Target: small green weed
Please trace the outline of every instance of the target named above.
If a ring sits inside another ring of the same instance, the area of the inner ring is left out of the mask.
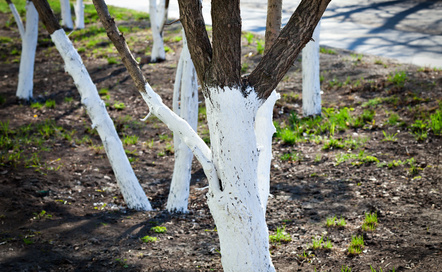
[[[384,139],[381,141],[386,141],[395,142],[397,141],[397,137],[396,137],[398,133],[392,134],[388,134],[390,133],[386,132],[383,130]]]
[[[365,245],[364,244],[363,236],[352,236],[352,239],[348,249],[348,254],[351,255],[356,255],[361,254],[363,249]]]
[[[370,265],[371,272],[377,272],[375,268],[374,268]],[[388,271],[392,272],[395,272],[395,268],[392,268],[393,269]],[[383,272],[382,268],[378,268],[380,269],[379,272]]]
[[[387,76],[387,81],[390,82],[399,87],[403,87],[405,83],[406,80],[408,80],[408,76],[407,76],[405,71],[399,71],[401,72],[391,73],[391,74]]]
[[[283,161],[296,162],[301,162],[302,160],[302,154],[299,152],[295,153],[288,153],[284,154],[279,158]]]
[[[124,268],[129,268],[128,264],[127,263],[127,259],[120,259],[118,258],[114,260],[118,263],[118,264]]]
[[[246,41],[247,39],[247,43],[248,45],[252,44],[254,37],[254,36],[251,32],[247,32],[245,35]]]
[[[135,135],[124,135],[123,142],[124,145],[136,145],[138,143],[139,137]]]
[[[56,107],[56,103],[55,100],[50,99],[45,102],[45,107],[47,108],[54,109]]]
[[[334,55],[338,54],[336,52],[336,51],[330,48],[320,47],[320,53]]]
[[[437,135],[441,135],[442,133],[442,110],[437,110],[436,113],[431,115],[430,118],[431,122],[430,123],[430,127],[434,134]]]
[[[241,73],[247,73],[249,66],[249,64],[247,63],[242,63],[241,69]]]
[[[108,57],[107,60],[109,65],[116,64],[118,64],[118,61],[116,57]]]
[[[47,213],[45,210],[43,210],[39,213],[32,213],[36,216],[33,217],[33,221],[34,220],[51,219],[52,217],[52,215],[48,214]]]
[[[118,110],[122,110],[125,109],[126,106],[125,105],[123,102],[118,102],[114,104],[114,108]]]
[[[167,228],[163,226],[154,226],[156,227],[152,227],[151,230],[152,231],[154,231],[156,233],[165,233],[167,230]]]
[[[365,213],[365,217],[364,221],[362,225],[362,229],[365,231],[374,231],[376,228],[378,224],[377,214],[375,213]]]
[[[394,113],[390,115],[387,121],[387,124],[392,125],[390,126],[394,126],[397,125],[400,121],[401,120],[398,114]]]
[[[347,266],[343,267],[345,266],[342,266],[341,271],[342,272],[351,272],[351,268],[350,268]]]
[[[146,235],[147,236],[142,237],[141,240],[142,242],[147,243],[152,243],[157,241],[157,237],[154,237]]]
[[[292,239],[290,235],[290,234],[287,233],[285,229],[285,226],[281,227],[282,228],[277,227],[276,233],[272,235],[269,235],[269,241],[272,243],[279,243],[284,242],[286,243],[291,241]]]
[[[101,88],[98,92],[100,96],[105,96],[109,94],[109,89],[107,88]]]
[[[31,103],[31,108],[39,110],[44,106],[42,104],[38,102],[33,102],[35,103]]]

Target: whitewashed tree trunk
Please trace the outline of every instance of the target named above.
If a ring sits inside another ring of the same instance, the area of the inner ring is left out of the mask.
[[[249,89],[245,98],[240,88],[210,88],[210,99],[206,99],[207,115],[210,133],[212,157],[220,182],[222,190],[213,191],[209,189],[208,196],[208,204],[217,227],[221,248],[221,258],[224,271],[274,271],[269,252],[269,240],[268,233],[258,180],[258,166],[259,154],[255,132],[255,118],[259,107],[261,103],[253,89]]]
[[[76,29],[84,29],[84,7],[83,0],[77,0],[75,4],[75,9],[74,7],[76,17],[75,21],[75,25]]]
[[[321,99],[320,80],[319,57],[319,49],[320,27],[320,21],[315,29],[312,37],[314,41],[309,41],[302,51],[302,90],[303,116],[313,116],[321,114]]]
[[[160,24],[164,16],[162,16],[163,12],[161,8],[164,10],[165,6],[164,4],[157,6],[157,0],[150,0],[149,10],[152,33],[153,39],[153,44],[151,54],[151,61],[154,62],[165,60],[165,52],[163,40],[161,32]],[[164,0],[159,1],[164,2]]]
[[[33,97],[33,78],[35,57],[38,37],[38,13],[31,1],[27,1],[26,8],[26,27],[24,31],[24,35],[22,37],[22,50],[20,62],[18,81],[16,96],[21,99],[28,100]]]
[[[70,4],[69,0],[60,0],[61,14],[62,22],[62,26],[68,29],[72,29],[74,28],[72,19],[71,12]]]
[[[114,172],[118,184],[127,206],[131,209],[147,211],[152,209],[150,204],[132,169],[121,142],[116,131],[112,120],[107,113],[104,102],[100,98],[97,90],[85,67],[82,62],[81,58],[66,35],[63,29],[57,29],[51,36],[51,37],[62,57],[65,63],[65,70],[72,76],[81,96],[81,100],[92,122],[92,126],[97,129]]]
[[[272,156],[272,142],[273,134],[277,131],[273,123],[273,109],[276,102],[280,97],[280,95],[274,91],[273,92],[260,108],[258,109],[255,126],[255,135],[259,152],[258,169],[258,178],[259,190],[262,208],[263,208],[265,214],[270,188],[270,172]]]
[[[8,2],[8,4],[10,8],[15,20],[19,30],[20,35],[22,40],[24,39],[25,31],[23,23],[19,14],[15,6],[12,2]]]
[[[183,30],[183,47],[178,64],[174,88],[173,101],[173,111],[182,118],[187,121],[192,128],[196,131],[198,118],[198,93],[197,76],[190,55],[187,45],[187,41]],[[180,138],[178,135],[174,134],[174,140],[175,162],[173,175],[166,209],[171,212],[187,212],[191,171],[193,156],[192,152]]]

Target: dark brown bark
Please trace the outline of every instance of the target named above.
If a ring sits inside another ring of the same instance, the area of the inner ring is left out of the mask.
[[[103,0],[93,0],[93,3],[100,19],[106,31],[109,38],[112,42],[116,48],[120,55],[123,63],[134,81],[137,88],[140,92],[145,92],[145,88],[146,80],[141,71],[126,42],[124,37],[119,31],[113,19],[110,15],[107,6]]]
[[[264,100],[268,98],[271,93],[289,69],[293,64],[297,56],[305,45],[311,39],[314,29],[321,18],[328,4],[332,0],[303,0],[299,5],[287,24],[282,30],[280,34],[266,55],[262,59],[258,65],[248,78],[249,83],[255,90],[260,98]]]
[[[281,27],[282,7],[282,0],[268,0],[267,15],[266,23],[265,40],[265,51],[264,51],[266,54],[273,44],[275,39],[277,38],[280,32]]]
[[[210,69],[210,74],[209,78],[206,78],[206,84],[223,87],[224,86],[240,86],[241,82],[241,26],[240,5],[239,0],[212,0],[211,9],[213,35],[212,42],[213,52],[212,61]]]
[[[180,20],[183,26],[188,44],[189,51],[197,73],[200,84],[204,84],[206,73],[212,60],[212,48],[205,26],[200,0],[179,0]]]
[[[32,0],[33,3],[35,7],[38,12],[39,16],[46,28],[49,33],[49,34],[53,34],[56,30],[61,29],[59,22],[54,13],[50,7],[49,3],[45,0]]]

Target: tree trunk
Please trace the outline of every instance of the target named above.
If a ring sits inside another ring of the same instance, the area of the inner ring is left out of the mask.
[[[187,41],[183,30],[183,48],[180,57],[176,75],[173,99],[173,111],[187,122],[196,132],[198,117],[198,89],[196,73],[187,46]],[[185,144],[178,135],[174,134],[174,140],[175,162],[169,195],[166,209],[171,212],[187,212],[192,163],[193,157],[193,153]]]
[[[74,7],[76,16],[75,25],[76,29],[84,29],[84,7],[83,0],[77,0]]]
[[[163,9],[166,7],[164,5],[160,5],[157,9],[157,0],[150,0],[149,10],[153,42],[151,54],[151,62],[159,62],[165,60],[165,52],[163,40],[161,31],[160,24],[163,19],[162,17],[162,13],[161,9]],[[161,0],[159,1],[165,1]]]
[[[71,30],[74,28],[71,14],[71,9],[69,0],[60,0],[60,4],[62,21],[62,26],[66,28]]]
[[[259,152],[257,148],[257,141],[255,135],[255,119],[258,109],[262,102],[258,99],[255,92],[251,89],[247,97],[244,97],[242,90],[238,88],[220,87],[213,87],[208,90],[211,94],[210,99],[206,99],[207,115],[210,133],[212,157],[221,185],[221,190],[214,191],[210,190],[207,195],[209,208],[216,224],[221,246],[221,259],[224,271],[274,271],[269,252],[268,233],[258,180],[258,166]]]
[[[59,25],[46,0],[33,0],[43,22],[51,36],[52,40],[64,61],[66,70],[73,78],[81,97],[81,101],[92,121],[92,127],[97,129],[99,135],[103,143],[104,148],[108,157],[121,192],[129,209],[147,211],[152,209],[150,204],[132,169],[121,142],[115,129],[114,123],[106,111],[105,104],[101,99],[95,86],[86,68],[83,64],[80,56],[67,36],[64,31]]]
[[[304,49],[302,51],[302,100],[303,116],[312,116],[321,115],[321,101],[320,78],[319,55],[320,21],[315,29],[313,34],[312,41],[308,42]]]
[[[280,32],[281,27],[282,7],[282,0],[268,0],[267,15],[266,23],[265,40],[265,52],[266,54],[273,44],[274,40],[276,39]]]
[[[19,99],[30,100],[33,96],[33,78],[35,57],[38,37],[38,13],[31,1],[27,1],[26,8],[26,26],[22,40],[22,52],[20,62],[18,81],[18,85],[16,94]]]

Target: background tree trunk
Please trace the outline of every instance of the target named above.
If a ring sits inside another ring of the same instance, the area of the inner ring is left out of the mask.
[[[22,50],[20,62],[17,91],[16,96],[21,99],[28,100],[33,97],[33,80],[35,57],[36,50],[38,37],[38,13],[31,1],[27,1],[26,8],[26,26],[22,40]]]
[[[282,7],[282,0],[268,0],[267,15],[266,23],[265,40],[265,53],[267,53],[270,48],[273,44],[274,40],[276,39],[280,32],[281,27]]]
[[[314,30],[313,36],[313,40],[307,43],[305,47],[302,51],[302,102],[303,116],[312,116],[321,115],[321,100],[320,77],[319,52],[320,26],[320,21]]]
[[[157,8],[157,0],[150,0],[149,10],[153,42],[151,53],[151,62],[157,62],[165,60],[165,52],[163,40],[160,25],[164,17],[163,13],[165,8],[163,1],[165,0],[160,0],[163,4],[160,4]]]
[[[69,0],[60,0],[61,14],[62,22],[62,26],[66,28],[71,30],[74,28],[71,13],[71,9]]]
[[[75,16],[76,14],[75,25],[76,29],[84,29],[84,7],[83,0],[77,0],[74,7],[75,9]]]
[[[173,99],[173,111],[187,122],[196,132],[198,117],[198,89],[197,78],[193,63],[190,56],[185,35],[183,30],[183,48],[180,57],[176,75]],[[192,151],[188,148],[178,135],[174,134],[174,141],[175,161],[174,170],[166,209],[171,212],[187,212],[193,155]]]
[[[65,63],[65,69],[73,78],[81,97],[81,101],[91,119],[93,128],[96,128],[101,139],[113,170],[121,192],[129,209],[141,210],[145,211],[152,210],[151,206],[131,167],[130,163],[126,155],[121,141],[119,138],[112,120],[106,111],[105,104],[101,99],[95,86],[86,68],[83,64],[80,56],[73,46],[63,29],[58,25],[58,21],[55,17],[46,0],[33,0],[51,37]]]

